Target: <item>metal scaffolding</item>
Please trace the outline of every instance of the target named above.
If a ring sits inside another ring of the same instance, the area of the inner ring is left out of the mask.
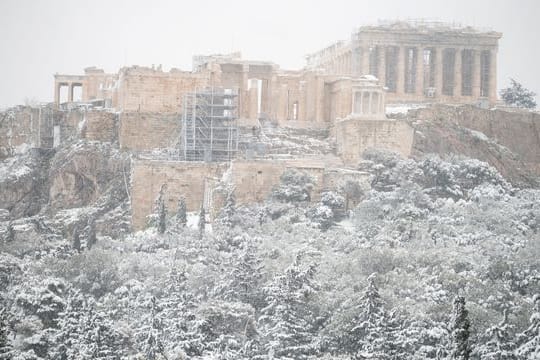
[[[234,89],[217,88],[213,87],[189,93],[184,96],[182,124],[181,149],[185,161],[230,161],[235,157],[238,149],[238,130],[237,126],[238,108],[238,92]]]

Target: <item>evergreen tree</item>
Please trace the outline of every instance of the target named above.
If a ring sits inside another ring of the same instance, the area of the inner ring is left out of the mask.
[[[176,221],[177,225],[181,227],[185,227],[187,223],[187,208],[185,198],[184,196],[181,196],[178,201],[178,204],[176,216]]]
[[[165,232],[167,224],[167,211],[165,203],[165,194],[166,184],[163,184],[160,189],[158,196],[155,203],[155,212],[157,229],[160,234],[162,234]]]
[[[525,88],[519,83],[513,79],[510,79],[511,83],[511,86],[501,90],[500,93],[502,100],[508,105],[532,109],[536,107],[536,102],[534,98],[536,95],[535,93]]]
[[[539,359],[540,357],[540,294],[536,294],[533,298],[534,308],[533,313],[530,319],[530,325],[526,331],[520,336],[521,340],[521,344],[516,353],[523,358],[528,360]]]
[[[15,232],[12,221],[8,221],[10,222],[8,223],[5,235],[5,243],[10,243],[14,241],[15,239]]]
[[[317,320],[310,303],[318,290],[318,285],[314,280],[316,265],[311,261],[303,260],[307,253],[301,252],[296,257],[292,265],[282,274],[276,275],[270,283],[263,289],[266,296],[265,300],[269,305],[261,310],[262,315],[259,320],[261,332],[267,353],[270,357],[288,359],[306,359],[317,351],[314,345],[314,334],[317,328]]]
[[[360,298],[358,303],[354,307],[354,311],[355,315],[346,327],[343,335],[338,342],[342,350],[360,359],[365,358],[374,357],[380,359],[390,358],[396,347],[392,338],[394,328],[397,328],[397,321],[386,313],[383,302],[375,282],[376,278],[376,272],[367,278],[368,284],[363,295]]]
[[[93,308],[93,305],[89,303],[82,294],[76,292],[71,294],[66,309],[61,315],[58,321],[58,326],[59,330],[55,337],[52,352],[52,358],[62,360],[89,359],[101,359],[105,360],[120,359],[125,355],[125,347],[123,343],[124,339],[119,333],[114,330],[111,320],[105,317]]]
[[[95,219],[91,217],[88,221],[87,232],[87,249],[90,250],[97,241],[95,223]]]
[[[206,221],[206,213],[204,207],[205,206],[201,206],[200,210],[198,223],[199,235],[199,239],[202,239],[204,235],[205,231]]]
[[[165,352],[163,344],[161,340],[161,333],[163,329],[163,323],[162,319],[158,315],[159,309],[156,302],[156,298],[152,296],[151,303],[151,315],[150,319],[151,323],[146,340],[144,353],[147,360],[156,360],[162,358],[167,358]]]
[[[452,341],[451,359],[460,360],[469,360],[471,353],[471,348],[469,343],[470,331],[470,322],[468,316],[468,312],[465,306],[465,299],[461,296],[457,296],[454,301],[454,309],[451,326],[452,334],[451,333]]]
[[[228,227],[234,227],[235,223],[234,217],[236,213],[236,200],[234,190],[230,189],[227,193],[226,201],[221,211],[220,218],[220,223]]]
[[[226,284],[224,294],[225,300],[235,300],[249,304],[256,309],[260,309],[263,303],[262,294],[260,290],[264,276],[264,266],[261,258],[257,256],[257,249],[254,245],[251,239],[245,238],[240,248],[235,252],[231,258],[232,266],[232,271],[226,275]]]
[[[3,360],[11,359],[13,355],[13,351],[8,336],[9,332],[8,327],[7,308],[3,307],[0,310],[0,359]]]
[[[80,236],[80,233],[78,224],[77,223],[74,227],[72,235],[72,248],[78,252],[80,252],[82,248]]]
[[[160,307],[163,309],[161,313],[163,321],[163,337],[167,345],[174,347],[169,349],[169,352],[178,352],[178,349],[187,356],[201,356],[203,349],[203,340],[202,336],[198,330],[198,323],[194,312],[199,301],[191,291],[187,288],[187,277],[185,273],[173,270],[168,279],[166,285],[166,296],[160,300]]]
[[[507,319],[507,311],[505,308],[503,320],[498,324],[491,327],[486,330],[483,343],[475,352],[477,353],[481,360],[518,360],[514,352],[514,344],[511,339],[509,333],[509,325]]]

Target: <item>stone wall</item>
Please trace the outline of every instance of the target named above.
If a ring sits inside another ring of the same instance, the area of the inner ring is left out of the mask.
[[[174,147],[179,140],[181,128],[181,123],[180,114],[170,113],[151,113],[129,112],[120,113],[119,120],[119,137],[120,147],[123,149],[139,151],[160,148]]]
[[[186,72],[173,69],[169,72],[147,68],[133,67],[120,70],[119,79],[119,86],[117,92],[117,98],[113,105],[117,110],[126,111],[157,112],[166,112],[170,113],[177,112],[182,112],[183,97],[186,93],[195,91],[196,89],[205,87],[212,83],[212,78],[211,74]]]
[[[346,164],[355,165],[360,159],[363,152],[369,148],[375,148],[384,149],[396,152],[405,157],[411,156],[414,134],[414,129],[407,122],[398,120],[368,120],[346,119],[337,122],[335,126],[336,140],[338,149],[338,153]]]
[[[86,113],[85,118],[86,127],[84,133],[84,137],[88,140],[106,142],[112,143],[118,140],[118,115],[114,113],[103,111],[90,111]]]
[[[166,196],[166,205],[170,212],[175,213],[178,200],[181,195],[185,197],[188,211],[195,211],[199,209],[204,199],[205,178],[220,179],[227,167],[227,164],[190,162],[138,160],[134,162],[132,170],[131,191],[132,215],[132,225],[135,230],[139,230],[145,227],[147,221],[146,217],[153,212],[154,203],[163,184],[167,185]]]
[[[17,151],[18,148],[27,144],[31,147],[39,146],[39,109],[27,107],[14,108],[0,113],[0,159],[4,158]]]
[[[181,195],[185,197],[188,211],[197,211],[219,183],[224,177],[234,185],[237,203],[242,204],[261,202],[268,198],[274,186],[279,184],[280,177],[286,169],[293,168],[307,172],[315,178],[316,182],[312,195],[312,200],[317,201],[324,187],[325,175],[325,169],[319,162],[298,160],[232,161],[230,168],[228,163],[211,163],[138,160],[133,165],[131,185],[132,211],[132,225],[135,230],[139,230],[145,227],[147,216],[153,212],[154,202],[162,185],[166,184],[166,203],[170,213],[175,213],[178,200]]]

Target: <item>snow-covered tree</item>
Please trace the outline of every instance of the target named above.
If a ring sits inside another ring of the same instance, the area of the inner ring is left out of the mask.
[[[483,340],[480,345],[476,347],[474,352],[478,355],[481,360],[518,360],[518,359],[514,352],[515,342],[509,334],[509,330],[510,326],[508,322],[507,310],[505,308],[504,313],[504,318],[499,324],[489,327],[486,331],[483,337]]]
[[[465,298],[461,296],[457,296],[454,300],[453,317],[452,315],[451,330],[452,344],[451,359],[460,360],[468,360],[471,354],[470,337],[470,322],[468,316],[468,311],[465,307]]]
[[[253,243],[253,239],[244,238],[237,251],[232,254],[231,261],[232,268],[230,272],[226,273],[225,286],[223,293],[224,298],[228,300],[235,300],[249,304],[256,309],[260,309],[263,303],[262,294],[260,290],[264,277],[264,266],[262,262],[262,258],[257,254],[257,248]]]
[[[204,236],[206,224],[206,212],[204,206],[201,205],[198,222],[199,239],[202,239]]]
[[[534,308],[533,313],[530,318],[530,325],[520,337],[522,343],[517,350],[517,354],[524,359],[531,360],[540,358],[540,294],[535,294],[533,298]]]
[[[316,348],[314,344],[314,333],[317,327],[317,317],[310,304],[318,290],[319,286],[314,280],[316,265],[307,252],[299,252],[293,263],[281,274],[276,275],[264,289],[268,306],[261,310],[261,316],[259,320],[259,327],[265,347],[265,351],[271,358],[280,359],[307,359],[309,355],[316,353]]]
[[[167,225],[167,211],[165,201],[165,194],[166,184],[163,184],[160,189],[158,196],[155,202],[155,210],[154,210],[156,218],[156,226],[159,233],[162,234],[165,232]]]
[[[5,232],[4,235],[4,242],[6,243],[10,243],[14,241],[15,239],[15,232],[14,228],[13,223],[12,221],[9,221]]]
[[[185,227],[187,223],[187,210],[186,201],[184,196],[180,196],[178,203],[176,217],[176,224],[181,227]]]
[[[226,199],[223,207],[220,213],[220,223],[228,227],[234,226],[235,221],[234,217],[236,213],[236,198],[234,193],[234,189],[228,189]]]
[[[75,225],[75,226],[72,233],[72,248],[78,252],[79,252],[82,250],[82,246],[80,237],[81,237],[80,231],[78,225]]]
[[[368,284],[364,292],[352,310],[355,314],[343,330],[342,336],[338,341],[342,350],[360,359],[369,358],[385,359],[390,357],[396,351],[392,338],[394,323],[387,313],[375,282],[376,278],[376,274],[374,273],[367,278]]]
[[[199,321],[195,313],[198,304],[200,300],[191,290],[187,285],[187,276],[185,272],[173,269],[166,282],[165,292],[164,297],[160,299],[159,305],[162,310],[160,314],[163,324],[163,341],[168,354],[185,354],[186,357],[198,356],[202,354],[204,346],[202,334],[199,331]]]
[[[512,106],[516,106],[521,108],[525,108],[532,109],[536,107],[536,102],[534,98],[536,95],[535,93],[525,88],[519,83],[513,79],[510,79],[511,84],[508,88],[501,89],[500,93],[501,97],[506,104]]]
[[[87,229],[87,233],[86,246],[89,251],[97,241],[96,233],[95,220],[92,216],[88,221]]]
[[[355,207],[360,200],[363,194],[362,187],[358,181],[351,180],[347,180],[342,187],[342,191],[345,196],[345,211],[347,211],[351,208],[351,204]]]
[[[272,198],[282,202],[302,202],[311,200],[311,192],[313,188],[315,180],[312,176],[305,172],[299,171],[295,169],[288,169],[280,176],[280,184],[273,189],[272,194]]]
[[[78,292],[72,292],[68,301],[68,305],[65,310],[61,315],[58,322],[58,331],[56,335],[52,352],[54,359],[66,360],[85,359],[121,359],[126,352],[127,348],[124,343],[125,339],[119,332],[114,329],[112,322],[108,317],[102,315],[99,311],[94,308],[94,304]]]
[[[13,350],[8,337],[9,332],[8,325],[7,309],[3,305],[0,309],[0,360],[6,360],[11,359],[13,355]]]
[[[157,314],[162,310],[158,308],[155,297],[152,297],[151,300],[150,318],[151,324],[149,327],[147,335],[145,342],[144,351],[145,357],[147,360],[151,360],[166,359],[165,349],[161,339],[162,338],[163,324],[162,318]]]

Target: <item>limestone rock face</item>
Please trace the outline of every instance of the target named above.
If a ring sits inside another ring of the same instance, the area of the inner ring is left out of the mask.
[[[130,165],[130,160],[128,156],[120,152],[110,144],[93,142],[81,142],[68,147],[64,148],[56,154],[52,160],[49,175],[50,182],[49,197],[51,210],[63,209],[87,206],[92,204],[105,194],[110,195],[109,201],[114,200],[119,202],[127,197],[126,187],[129,183]]]
[[[34,149],[27,153],[9,158],[0,163],[0,208],[4,218],[10,218],[12,219],[36,215],[48,201],[48,187],[47,170],[52,151],[42,151]]]
[[[439,105],[429,108],[412,111],[407,116],[415,130],[412,155],[419,156],[430,153],[435,153],[444,156],[460,155],[485,161],[496,168],[506,178],[515,185],[522,186],[539,186],[540,166],[540,114],[528,112],[511,112],[499,110],[485,110],[470,106],[463,106],[459,107]]]

